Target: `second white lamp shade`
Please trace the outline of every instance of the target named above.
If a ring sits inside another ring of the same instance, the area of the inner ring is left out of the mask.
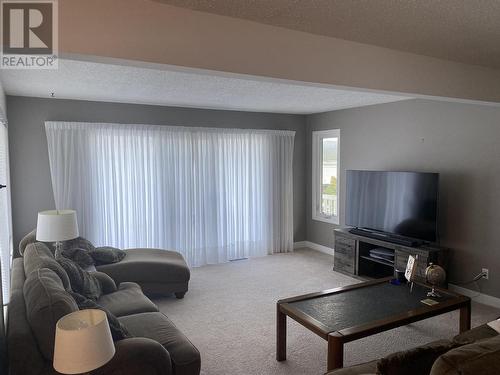
[[[43,242],[53,242],[70,240],[78,237],[79,235],[76,213],[74,210],[50,210],[48,211],[42,211],[38,213],[38,217],[36,235],[36,240]]]
[[[55,342],[53,364],[55,370],[63,374],[79,374],[89,372],[102,366],[112,359],[115,353],[115,349],[106,315],[102,310],[90,309],[73,312],[63,317],[57,322],[56,327]]]

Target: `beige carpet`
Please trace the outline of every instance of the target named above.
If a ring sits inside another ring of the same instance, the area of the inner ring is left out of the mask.
[[[190,290],[184,299],[166,298],[156,300],[161,309],[188,337],[201,352],[202,360],[202,374],[212,375],[231,374],[322,374],[326,371],[326,341],[289,319],[288,334],[287,361],[278,363],[275,359],[275,304],[278,299],[355,283],[357,280],[332,271],[332,257],[312,250],[302,249],[289,254],[281,254],[197,268],[192,270]],[[419,345],[435,339],[451,337],[458,332],[458,313],[454,312],[379,334],[347,344],[345,350],[345,365],[363,362],[386,355],[394,351]],[[492,320],[500,316],[500,310],[474,303],[472,310],[473,326]]]

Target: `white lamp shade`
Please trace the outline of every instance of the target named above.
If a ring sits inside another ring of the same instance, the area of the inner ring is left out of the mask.
[[[115,355],[115,349],[106,315],[102,310],[90,309],[73,312],[64,316],[57,322],[56,327],[53,366],[56,371],[63,374],[79,374],[89,372],[102,366],[108,362]]]
[[[51,242],[64,241],[76,238],[79,236],[76,211],[72,210],[51,210],[49,211],[43,211],[38,213],[37,229],[36,234],[36,240],[43,242]]]

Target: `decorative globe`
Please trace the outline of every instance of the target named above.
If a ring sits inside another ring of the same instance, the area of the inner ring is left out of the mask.
[[[445,270],[441,267],[437,265],[430,263],[425,272],[426,279],[429,284],[433,286],[439,285],[444,283],[446,279],[446,274]]]

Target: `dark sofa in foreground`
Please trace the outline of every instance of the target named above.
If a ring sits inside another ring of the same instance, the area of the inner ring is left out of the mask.
[[[71,312],[78,310],[78,306],[68,290],[68,277],[45,245],[37,242],[27,246],[23,258],[17,258],[13,260],[12,275],[11,298],[8,309],[7,339],[10,375],[38,374],[57,374],[52,366],[55,326],[58,319]],[[112,279],[105,274],[96,271],[95,275],[101,280],[104,293],[96,302],[113,313],[133,337],[115,342],[116,354],[108,364],[93,372],[93,374],[170,375],[197,375],[200,371],[200,354],[196,348],[175,326],[166,315],[159,312],[155,304],[144,295],[139,285],[129,282],[122,282],[117,287]]]
[[[326,375],[395,375],[399,374],[410,375],[495,375],[500,374],[500,335],[486,324],[477,327],[456,336],[451,340],[441,340],[408,350],[391,354],[381,359],[328,372]]]

